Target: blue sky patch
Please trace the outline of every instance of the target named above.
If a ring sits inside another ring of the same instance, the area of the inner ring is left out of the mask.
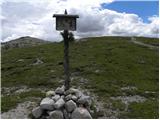
[[[153,15],[159,16],[159,5],[158,1],[116,1],[110,4],[101,4],[101,5],[104,9],[108,9],[113,10],[119,12],[132,13],[136,14],[143,19],[144,22],[146,23],[150,22],[148,21],[148,17],[155,16]]]

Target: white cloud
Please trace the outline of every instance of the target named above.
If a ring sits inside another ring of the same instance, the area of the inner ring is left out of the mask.
[[[149,17],[150,23],[144,23],[142,19],[137,15],[135,14],[119,13],[115,11],[104,9],[101,6],[102,3],[109,3],[114,0],[82,0],[78,2],[77,0],[20,0],[3,0],[0,5],[2,9],[2,13],[0,17],[2,24],[2,40],[5,41],[11,40],[23,36],[30,36],[45,39],[45,40],[58,41],[62,40],[58,30],[57,32],[55,29],[55,19],[51,16],[55,13],[63,13],[66,8],[70,14],[78,14],[80,17],[77,23],[77,31],[73,33],[78,37],[96,36],[105,35],[110,35],[133,36],[131,35],[137,36],[158,37],[159,31],[159,18],[156,16]]]

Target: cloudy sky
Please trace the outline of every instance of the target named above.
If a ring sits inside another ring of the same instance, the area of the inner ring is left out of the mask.
[[[77,31],[74,32],[76,38],[79,38],[93,36],[136,36],[155,37],[159,37],[159,14],[158,10],[159,8],[158,4],[158,0],[151,1],[149,0],[144,1],[144,0],[140,1],[136,0],[137,1],[117,0],[1,0],[0,4],[1,10],[0,18],[1,20],[1,27],[0,31],[1,37],[1,42],[7,41],[18,38],[24,36],[28,36],[40,38],[45,40],[56,41],[61,41],[62,39],[58,31],[55,30],[55,18],[51,17],[55,14],[64,13],[64,9],[67,9],[69,14],[78,14],[80,18],[78,19],[77,24]]]

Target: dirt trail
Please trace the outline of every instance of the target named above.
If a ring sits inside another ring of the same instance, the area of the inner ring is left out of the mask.
[[[151,49],[159,49],[159,47],[157,46],[152,45],[143,43],[144,42],[137,41],[136,38],[131,38],[131,42],[135,43],[136,44],[141,45],[147,47]]]

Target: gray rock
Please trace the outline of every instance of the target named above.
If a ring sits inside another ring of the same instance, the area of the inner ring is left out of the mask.
[[[84,95],[83,94],[82,92],[78,90],[75,94],[76,97],[79,98]]]
[[[58,110],[56,110],[49,113],[49,118],[52,119],[63,119],[64,118],[63,115],[62,111]]]
[[[83,95],[78,99],[78,103],[81,104],[85,105],[90,106],[92,101],[90,96],[87,96]]]
[[[69,101],[65,103],[65,107],[67,111],[68,112],[72,112],[76,107],[77,109],[77,106],[75,102],[72,101],[74,100],[69,100]]]
[[[83,95],[82,92],[77,89],[71,88],[68,90],[67,90],[65,94],[68,95],[68,94],[72,94],[76,96],[78,98],[79,98]]]
[[[32,110],[32,115],[36,118],[40,118],[41,114],[42,116],[43,110],[39,107],[37,107]]]
[[[60,97],[63,99],[66,97],[63,95]]]
[[[80,90],[77,89],[71,88],[65,92],[65,95],[74,94],[78,91]]]
[[[56,95],[51,98],[55,101],[55,102],[60,99],[60,95],[57,95],[56,93]]]
[[[64,106],[65,102],[61,97],[54,105],[55,108],[58,109],[59,109]]]
[[[62,87],[58,87],[55,91],[56,95],[57,94],[63,95],[65,91],[65,87],[63,85]]]
[[[70,94],[73,94],[77,92],[78,91],[80,91],[78,89],[70,88],[69,91]]]
[[[76,108],[72,113],[71,118],[74,119],[92,119],[91,115],[90,114],[87,110],[87,109],[80,107],[78,108]]]
[[[63,114],[65,119],[70,119],[71,115],[71,113],[69,113],[65,110],[67,109],[63,109]]]
[[[77,101],[78,98],[74,95],[73,95],[71,99],[74,101]]]
[[[51,97],[55,95],[55,92],[53,91],[49,91],[47,92],[46,93],[46,97]]]
[[[55,104],[54,100],[53,100],[50,98],[47,97],[43,99],[40,104],[40,107],[45,110],[53,110],[54,108],[54,104]]]
[[[36,58],[36,61],[31,65],[38,65],[44,63],[43,61],[38,58]]]
[[[65,99],[66,101],[71,100],[72,96],[71,94],[70,94],[66,96]]]

